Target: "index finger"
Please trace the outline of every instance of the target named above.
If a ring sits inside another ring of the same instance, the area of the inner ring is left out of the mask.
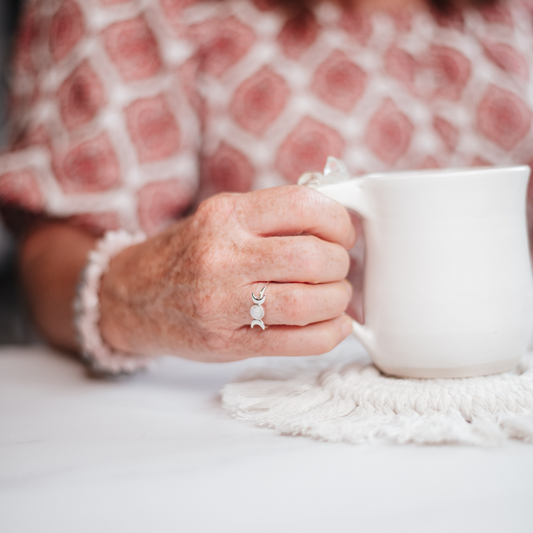
[[[352,247],[356,239],[356,233],[346,209],[338,203],[313,189],[300,185],[298,186],[281,186],[252,192],[239,196],[236,200],[235,208],[237,217],[242,225],[251,233],[260,236],[269,236],[298,235],[304,233],[311,234],[324,240],[339,244],[347,250]]]

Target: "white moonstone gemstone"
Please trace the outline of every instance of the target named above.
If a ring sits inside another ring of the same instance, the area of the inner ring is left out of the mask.
[[[257,320],[261,320],[263,318],[264,314],[264,310],[261,306],[257,305],[253,305],[250,310],[250,314],[253,318]]]

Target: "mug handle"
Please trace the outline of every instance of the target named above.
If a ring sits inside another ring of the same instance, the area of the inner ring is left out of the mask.
[[[367,196],[361,186],[362,178],[351,179],[351,180],[335,184],[316,186],[312,186],[318,191],[341,204],[346,208],[355,212],[368,221],[370,219],[371,211]],[[374,336],[369,327],[352,319],[353,325],[353,334],[363,345],[372,354],[374,341]]]

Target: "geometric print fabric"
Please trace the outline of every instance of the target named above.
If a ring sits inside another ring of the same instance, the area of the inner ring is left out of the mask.
[[[353,175],[388,170],[497,164],[520,164],[533,162],[532,91],[533,43],[533,1],[511,1],[492,8],[466,11],[451,18],[439,17],[423,6],[396,12],[362,13],[325,2],[295,17],[272,7],[265,1],[232,0],[205,2],[186,0],[133,1],[123,0],[42,0],[28,2],[15,54],[12,103],[13,145],[0,159],[0,198],[28,209],[68,218],[97,232],[120,227],[154,234],[202,198],[223,190],[240,192],[294,182],[302,172],[322,169],[329,154],[343,159]]]

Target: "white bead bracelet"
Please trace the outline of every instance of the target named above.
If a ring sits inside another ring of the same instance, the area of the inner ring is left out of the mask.
[[[140,232],[133,235],[123,230],[107,232],[102,239],[98,241],[96,247],[89,254],[87,263],[81,275],[74,304],[75,318],[75,326],[78,337],[82,355],[92,369],[100,373],[115,375],[132,373],[139,369],[144,368],[149,364],[151,358],[141,355],[125,353],[116,351],[105,343],[101,336],[99,328],[100,313],[99,302],[99,292],[102,275],[107,271],[112,258],[128,247],[146,240],[146,236]]]

